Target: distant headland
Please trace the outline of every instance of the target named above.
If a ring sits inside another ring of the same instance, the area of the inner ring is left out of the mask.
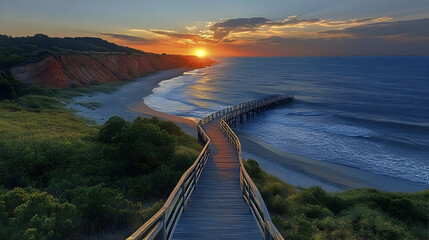
[[[11,37],[4,35],[0,35],[0,57],[0,68],[9,70],[14,77],[27,83],[34,83],[44,87],[64,88],[64,89],[81,86],[132,79],[158,71],[176,68],[187,68],[194,69],[209,66],[214,63],[211,59],[194,56],[159,54],[149,53],[127,47],[119,46],[99,38],[84,37],[66,38],[50,37],[43,34],[37,34],[30,37]]]

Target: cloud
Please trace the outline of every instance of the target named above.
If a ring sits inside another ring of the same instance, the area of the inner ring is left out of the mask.
[[[195,26],[187,26],[186,29],[191,32],[192,32],[196,31],[197,27]]]
[[[378,17],[376,18],[357,19],[353,19],[342,21],[331,21],[327,20],[319,19],[318,25],[323,26],[335,26],[348,25],[349,27],[352,26],[363,25],[373,23],[382,22],[387,21],[393,19],[389,17]]]
[[[252,51],[252,49],[257,49],[256,55],[262,55],[265,53],[277,55],[311,56],[348,55],[428,55],[429,53],[429,23],[429,18],[425,19],[368,24],[361,26],[347,28],[343,30],[326,31],[322,33],[324,37],[318,38],[301,38],[295,37],[273,36],[261,39],[247,45],[247,51]],[[325,37],[330,35],[332,37]]]
[[[259,27],[267,24],[271,20],[266,18],[260,17],[256,17],[252,18],[245,18],[227,19],[217,23],[215,23],[211,26],[210,26],[209,30],[213,32],[213,38],[216,39],[221,40],[226,37],[233,32],[240,33],[238,32],[255,31]]]
[[[178,33],[173,31],[165,30],[151,30],[152,33],[159,35],[165,36],[172,39],[173,41],[177,41],[182,44],[186,45],[187,44],[198,45],[198,44],[202,45],[209,44],[216,44],[218,41],[213,40],[197,34],[185,33]]]
[[[385,21],[391,19],[387,17],[374,18],[360,19],[353,19],[342,21],[333,21],[316,18],[310,19],[299,19],[298,16],[291,16],[279,21],[274,21],[270,19],[261,17],[245,18],[225,19],[220,21],[216,23],[212,23],[208,30],[213,31],[213,38],[216,39],[221,40],[226,37],[227,37],[232,33],[255,32],[258,31],[267,31],[273,28],[300,27],[305,27],[311,25],[315,25],[328,27],[337,26],[354,26],[377,22]]]
[[[187,39],[191,39],[202,38],[198,35],[194,34],[190,34],[178,33],[173,31],[163,30],[153,30],[150,32],[160,35],[162,35],[174,38]]]
[[[123,40],[134,43],[149,43],[153,42],[153,40],[144,38],[142,37],[135,36],[123,34],[109,33],[101,33],[101,35],[108,36],[115,39]]]
[[[388,17],[380,17],[360,19],[335,20],[318,18],[302,19],[297,16],[290,16],[281,20],[273,20],[263,17],[222,19],[217,22],[205,23],[183,29],[183,32],[159,29],[132,29],[128,31],[137,32],[146,38],[131,35],[106,33],[104,34],[114,38],[130,41],[130,43],[139,42],[146,46],[159,44],[165,46],[174,46],[178,49],[186,49],[190,47],[197,47],[204,46],[208,49],[219,50],[232,55],[289,56],[353,55],[429,55],[429,18],[423,19],[403,21],[394,21]]]
[[[334,30],[322,32],[326,34],[341,35],[348,35],[349,37],[364,38],[372,38],[395,39],[407,39],[413,40],[423,38],[429,39],[429,17],[424,19],[391,22],[377,23],[354,27],[347,28],[342,30]]]

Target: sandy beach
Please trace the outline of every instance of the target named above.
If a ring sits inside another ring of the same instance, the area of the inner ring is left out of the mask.
[[[262,168],[266,171],[277,176],[286,182],[298,186],[306,187],[314,185],[319,185],[328,191],[339,191],[351,188],[374,188],[386,191],[401,192],[413,192],[426,189],[428,187],[415,184],[396,178],[373,173],[354,168],[349,167],[338,164],[315,160],[308,158],[284,152],[269,145],[261,140],[247,134],[236,131],[243,147],[243,157],[258,160]],[[119,86],[117,90],[111,93],[103,93],[99,92],[74,98],[74,102],[68,105],[69,108],[76,110],[76,114],[85,118],[92,120],[98,124],[102,124],[112,116],[116,115],[130,121],[139,116],[146,117],[155,116],[161,119],[172,121],[179,125],[185,132],[195,137],[196,135],[196,122],[190,119],[171,115],[149,108],[143,101],[144,97],[149,96],[161,81],[174,78],[182,75],[186,71],[191,69],[171,69],[173,70],[162,71],[149,76],[138,78],[135,81]],[[100,108],[90,109],[79,104],[80,103],[94,102],[99,103]]]
[[[143,99],[147,96],[151,94],[153,89],[156,88],[161,81],[174,78],[180,76],[185,72],[191,70],[186,68],[178,68],[169,70],[161,71],[145,77],[138,78],[133,81],[120,86],[114,92],[110,93],[97,92],[89,95],[85,95],[73,98],[73,103],[68,104],[68,108],[75,110],[77,115],[93,121],[98,124],[103,124],[112,116],[119,116],[129,121],[131,121],[139,116],[146,117],[156,116],[161,119],[172,121],[179,125],[187,133],[193,136],[196,136],[196,125],[195,121],[185,118],[170,115],[153,110],[145,105]],[[100,106],[92,110],[78,103],[89,103],[92,102],[96,103]]]
[[[293,154],[284,152],[269,145],[261,140],[243,132],[235,131],[242,145],[244,158],[256,158],[261,166],[264,170],[277,176],[286,182],[296,185],[307,187],[315,184],[320,185],[329,191],[338,191],[351,188],[374,188],[385,191],[396,192],[414,192],[427,189],[427,186],[419,185],[396,178],[379,174],[373,173],[359,169],[329,162],[316,160]]]

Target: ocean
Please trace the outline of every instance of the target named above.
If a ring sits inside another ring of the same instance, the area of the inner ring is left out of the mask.
[[[174,115],[198,119],[213,112],[235,104],[256,99],[271,94],[295,94],[295,99],[291,105],[271,110],[245,124],[237,126],[236,130],[251,135],[284,152],[291,153],[320,161],[324,161],[356,168],[373,173],[389,176],[429,187],[429,57],[288,57],[286,58],[227,58],[215,59],[218,63],[211,67],[187,72],[182,76],[163,81],[144,101],[151,108]]]

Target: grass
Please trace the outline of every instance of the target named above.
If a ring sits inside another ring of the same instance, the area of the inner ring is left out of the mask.
[[[39,96],[29,96],[22,99],[24,105],[28,103],[27,100],[36,99],[38,100],[32,103],[36,103],[41,108],[40,111],[35,111],[31,108],[26,108],[14,103],[4,101],[0,103],[0,135],[2,136],[2,140],[12,142],[21,139],[37,140],[56,139],[61,139],[65,140],[69,138],[82,139],[95,135],[98,132],[99,126],[87,126],[84,121],[70,112],[63,110],[63,106],[58,102],[49,97]],[[53,106],[53,108],[45,109],[49,106]]]
[[[99,102],[77,102],[77,104],[78,104],[89,109],[94,110],[101,107],[101,103]]]
[[[59,98],[54,97],[39,95],[30,94],[19,97],[17,100],[18,103],[26,107],[33,109],[44,109],[48,110],[62,111],[64,108],[64,103],[61,102]]]

